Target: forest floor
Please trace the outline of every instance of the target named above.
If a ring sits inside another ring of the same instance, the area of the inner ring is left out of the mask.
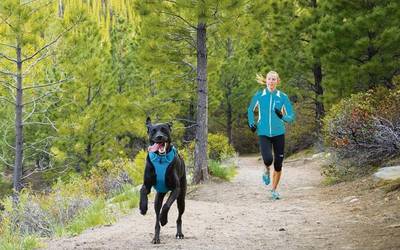
[[[185,239],[175,239],[177,210],[175,204],[170,211],[168,224],[161,228],[161,244],[155,245],[151,244],[154,231],[155,218],[153,204],[149,204],[149,210],[146,216],[142,216],[136,208],[131,214],[121,218],[113,225],[90,229],[76,237],[53,239],[46,242],[48,249],[400,249],[400,194],[399,189],[389,192],[383,188],[375,185],[371,177],[364,177],[355,181],[326,186],[320,184],[323,179],[319,171],[324,160],[318,157],[301,158],[285,161],[279,190],[282,200],[271,201],[269,189],[261,183],[262,163],[257,156],[239,157],[238,175],[232,182],[213,182],[200,186],[188,194],[186,202],[186,210],[183,216],[183,231]]]

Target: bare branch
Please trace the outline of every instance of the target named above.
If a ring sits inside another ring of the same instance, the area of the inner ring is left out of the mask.
[[[31,89],[34,88],[34,89],[46,87],[56,85],[60,85],[68,81],[72,80],[72,78],[68,79],[64,79],[56,82],[48,83],[50,84],[36,85],[23,88],[23,90]]]
[[[51,91],[39,97],[28,102],[23,104],[23,106],[27,105],[40,100],[52,94],[58,92],[56,91]]]
[[[5,23],[13,30],[15,30],[15,29],[7,20],[8,18],[7,16],[7,19],[6,19],[0,15],[0,19]]]
[[[0,45],[8,47],[15,49],[18,48],[16,46],[8,44],[2,43],[0,43]]]
[[[12,62],[17,63],[17,60],[6,55],[2,53],[0,53],[0,57],[7,59],[7,60]]]
[[[27,122],[23,123],[24,127],[26,125],[47,125],[51,126],[51,124],[50,123],[40,122]]]
[[[0,83],[11,88],[18,89],[13,85],[11,84],[6,81],[0,80]]]
[[[27,69],[23,72],[23,76],[26,76],[28,73],[36,64],[45,59],[49,56],[47,53],[47,51],[44,53],[37,59],[31,64],[27,67]]]
[[[9,71],[6,71],[0,70],[0,74],[3,74],[8,76],[17,77],[17,75],[16,74]]]
[[[13,167],[13,165],[8,163],[5,159],[6,158],[3,158],[0,154],[0,161],[1,161],[6,165],[9,167]]]
[[[188,21],[179,15],[176,15],[178,14],[162,11],[160,11],[160,13],[172,16],[177,18],[181,20],[185,23],[190,27],[196,30],[198,28],[194,26]]]
[[[76,24],[73,25],[59,34],[54,40],[44,46],[40,49],[38,50],[30,56],[23,59],[22,62],[24,62],[30,60],[40,53],[44,50],[48,48],[54,44],[65,34],[73,28]]]
[[[23,121],[24,124],[25,122],[26,121],[33,115],[36,110],[36,102],[34,102],[34,106],[33,106],[32,110],[28,115]]]
[[[3,138],[3,143],[10,148],[14,150],[15,150],[15,147],[11,146],[7,141],[6,138],[8,130],[9,125],[8,127],[7,125],[6,128],[2,131],[4,131]]]
[[[2,96],[1,95],[0,100],[3,100],[13,105],[17,104],[11,100],[10,100],[7,98]]]

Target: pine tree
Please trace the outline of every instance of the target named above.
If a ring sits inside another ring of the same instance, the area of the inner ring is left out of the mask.
[[[51,2],[47,1],[31,1],[26,3],[15,0],[6,0],[0,2],[0,45],[4,48],[0,54],[0,58],[3,62],[0,69],[1,81],[1,85],[8,90],[7,95],[0,98],[15,107],[15,146],[7,145],[15,149],[13,171],[13,187],[15,192],[19,192],[22,187],[22,181],[24,169],[24,160],[28,160],[31,157],[36,157],[36,152],[32,155],[24,155],[29,148],[37,148],[32,145],[26,145],[26,138],[24,138],[24,127],[29,124],[30,120],[35,113],[40,111],[37,109],[44,100],[54,92],[52,88],[60,85],[63,81],[49,81],[44,77],[43,72],[35,71],[39,65],[48,59],[58,41],[71,27],[61,29],[54,17],[51,6]],[[12,165],[5,161],[4,157],[2,157],[3,161],[6,165]],[[46,25],[49,20],[53,22],[50,26]],[[47,80],[43,82],[39,81],[43,78]]]
[[[386,0],[382,1],[350,1],[341,0],[337,1],[321,1],[322,9],[326,16],[321,20],[320,31],[320,35],[324,44],[322,53],[327,55],[324,58],[329,65],[329,86],[337,91],[333,97],[336,98],[346,96],[356,91],[364,91],[378,85],[382,85],[392,89],[395,87],[393,79],[400,74],[400,63],[399,59],[400,51],[400,3],[397,1]]]
[[[162,61],[163,69],[167,69],[172,66],[179,69],[179,67],[189,67],[189,72],[196,71],[197,93],[197,103],[195,161],[195,167],[194,182],[197,183],[208,179],[207,156],[208,107],[207,56],[207,32],[215,25],[228,18],[228,13],[233,13],[241,3],[241,1],[205,1],[142,1],[137,6],[138,11],[142,14],[146,21],[143,29],[152,40],[148,40],[149,46],[156,50],[161,50],[163,53],[157,54],[158,66]],[[193,66],[193,54],[196,54],[196,66]]]

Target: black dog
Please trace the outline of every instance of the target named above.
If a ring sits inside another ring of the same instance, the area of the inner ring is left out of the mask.
[[[148,207],[148,198],[147,196],[150,192],[152,186],[157,190],[154,205],[156,215],[155,234],[152,243],[159,244],[160,222],[163,227],[168,221],[168,212],[175,200],[177,200],[178,209],[179,213],[177,221],[177,230],[176,239],[183,239],[182,228],[182,222],[181,218],[185,208],[185,197],[187,185],[185,165],[183,160],[171,143],[171,124],[168,123],[152,125],[150,118],[147,118],[146,125],[148,132],[150,144],[146,161],[143,186],[140,191],[140,211],[142,215],[146,214]],[[162,207],[163,199],[168,191],[171,191],[170,196]]]

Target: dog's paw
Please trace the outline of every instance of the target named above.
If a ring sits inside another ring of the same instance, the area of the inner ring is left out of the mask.
[[[152,241],[153,244],[160,244],[160,239],[157,237],[158,238],[154,237]]]
[[[160,215],[160,222],[161,226],[163,226],[167,224],[168,222],[168,209],[164,208],[163,208]]]
[[[147,213],[147,208],[144,209],[140,208],[140,212],[143,216],[144,215]]]
[[[140,212],[143,216],[144,215],[147,213],[148,208],[147,203],[140,203]]]
[[[140,201],[139,207],[140,211],[141,214],[144,215],[147,213],[147,201]]]
[[[177,233],[176,235],[176,239],[184,239],[184,235],[181,233]]]

